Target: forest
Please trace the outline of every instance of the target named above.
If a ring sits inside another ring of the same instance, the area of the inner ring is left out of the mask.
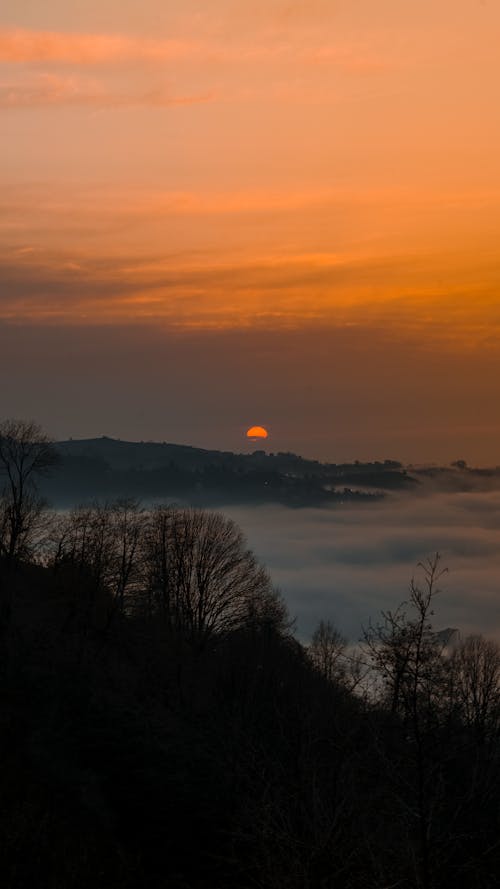
[[[494,889],[500,868],[500,647],[495,640],[439,628],[439,590],[446,567],[435,553],[417,568],[401,606],[360,629],[360,641],[348,642],[331,620],[321,620],[310,642],[298,639],[281,593],[249,548],[240,529],[222,513],[168,503],[146,508],[134,498],[89,502],[65,512],[51,512],[40,493],[41,480],[57,470],[58,449],[35,423],[5,420],[0,426],[0,683],[1,690],[0,867],[6,889],[230,889]]]

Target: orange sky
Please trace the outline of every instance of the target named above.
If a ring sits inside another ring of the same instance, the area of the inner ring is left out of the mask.
[[[301,334],[302,373],[307,377],[314,363],[314,336],[331,334],[330,374],[335,368],[335,344],[344,331],[358,330],[363,343],[364,396],[353,390],[353,417],[369,397],[373,363],[388,338],[394,350],[394,376],[403,353],[414,350],[417,400],[435,397],[436,375],[417,359],[423,347],[448,377],[453,362],[454,386],[441,395],[452,400],[469,381],[483,387],[485,353],[495,375],[500,342],[498,224],[500,222],[500,6],[491,0],[92,0],[76,7],[61,0],[7,2],[0,16],[0,113],[3,119],[0,216],[1,329],[33,325],[87,337],[90,328],[141,328],[141,346],[147,356],[147,328],[172,336],[195,337],[201,362],[210,356],[214,337],[245,334],[256,345],[265,331],[282,353],[291,391],[278,442],[311,450],[306,437],[293,439],[297,368],[284,344],[287,337]],[[490,391],[480,415],[458,402],[437,448],[442,453],[455,442],[458,427],[479,460],[497,460],[499,387]],[[198,444],[236,446],[240,423],[272,422],[272,404],[261,405],[271,415],[242,417],[229,407],[220,443],[207,433],[204,414],[197,428],[180,421],[163,436],[149,415],[128,426],[123,412],[102,432],[183,440],[198,436]],[[325,426],[326,384],[316,372],[309,385],[325,389],[317,414],[309,419],[312,440],[325,457],[331,429]],[[372,432],[365,447],[384,448],[397,441],[402,405],[392,405],[387,392],[384,412],[387,436]],[[48,394],[37,418],[63,431],[63,407],[56,416]],[[32,406],[25,390],[19,389],[16,414]],[[359,442],[358,420],[345,449]],[[89,411],[80,431],[96,425]],[[431,456],[432,438],[417,445]],[[487,443],[472,431],[488,427]],[[283,387],[276,384],[275,397],[285,404]]]

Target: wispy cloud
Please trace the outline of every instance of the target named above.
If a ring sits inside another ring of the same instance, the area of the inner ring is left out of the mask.
[[[242,39],[228,43],[216,38],[200,40],[139,38],[122,34],[102,33],[53,32],[22,29],[0,29],[0,62],[15,64],[40,63],[61,64],[73,66],[117,65],[134,62],[150,62],[162,64],[184,60],[242,63],[263,60],[294,60],[310,65],[327,65],[351,70],[368,71],[387,65],[388,60],[368,46],[339,40],[335,43],[315,41],[307,46],[302,40],[278,38],[248,42]]]
[[[0,61],[14,63],[47,62],[68,64],[73,66],[84,65],[109,64],[143,60],[167,61],[191,56],[200,50],[196,44],[184,41],[138,38],[117,34],[92,34],[64,32],[53,32],[22,29],[1,29],[0,34]]]
[[[143,92],[114,92],[98,81],[73,76],[63,77],[50,73],[40,73],[20,82],[0,83],[0,109],[26,109],[65,106],[84,106],[100,108],[161,107],[197,104],[211,101],[212,95],[208,93],[191,95],[176,95],[166,88],[153,88]]]
[[[195,190],[151,187],[129,183],[127,187],[91,182],[82,187],[73,182],[58,187],[56,197],[52,184],[24,183],[2,184],[4,214],[0,222],[0,228],[10,214],[27,221],[36,218],[37,207],[43,206],[45,229],[53,220],[54,225],[63,224],[66,229],[72,220],[83,225],[89,217],[95,226],[103,219],[108,226],[113,218],[121,225],[135,219],[142,223],[145,216],[150,218],[228,216],[286,213],[327,208],[345,215],[349,210],[366,211],[375,214],[380,225],[382,215],[390,211],[409,210],[426,218],[439,213],[467,216],[482,213],[495,213],[500,204],[500,191],[496,188],[468,190],[446,189],[435,193],[410,187],[365,187],[314,185],[301,187],[297,182],[291,187],[216,188],[216,184]],[[37,83],[54,91],[99,94],[99,81],[47,78],[44,74]],[[208,96],[179,97],[178,101],[210,100]]]
[[[161,320],[181,329],[298,328],[308,325],[326,325],[332,329],[361,327],[422,341],[422,347],[497,348],[500,340],[500,310],[495,286],[475,290],[473,299],[461,282],[449,283],[445,292],[430,288],[427,282],[413,275],[411,289],[405,281],[414,260],[407,255],[391,256],[332,254],[269,255],[258,258],[217,258],[210,254],[97,256],[80,252],[39,249],[27,244],[0,256],[0,275],[3,297],[0,301],[0,317],[12,320],[34,319],[79,324],[84,316],[101,323]]]
[[[252,41],[243,36],[231,41],[213,33],[187,39],[170,39],[120,34],[43,31],[0,28],[0,108],[5,110],[73,106],[126,108],[137,106],[162,107],[183,104],[196,104],[215,99],[232,103],[258,102],[283,104],[292,101],[310,101],[314,104],[334,100],[336,96],[334,85],[317,70],[327,67],[347,73],[369,73],[387,66],[387,57],[365,45],[358,45],[348,41],[300,40],[295,36],[268,35]],[[175,90],[162,84],[165,75],[176,85]]]
[[[295,241],[287,245],[283,232],[317,227],[317,219],[344,219],[347,209],[353,216],[353,229],[359,217],[380,225],[399,207],[411,208],[425,220],[444,212],[444,219],[468,218],[472,227],[478,207],[494,216],[498,195],[455,193],[432,196],[405,191],[360,191],[311,188],[281,189],[173,191],[166,189],[68,186],[57,188],[25,185],[5,188],[2,198],[4,216],[0,223],[4,248],[0,258],[3,297],[0,301],[0,317],[12,319],[32,314],[39,320],[78,323],[83,315],[104,323],[159,318],[182,328],[214,328],[283,327],[323,324],[333,327],[368,325],[373,329],[390,329],[428,344],[464,348],[498,348],[500,337],[499,275],[496,248],[433,248],[430,237],[416,247],[404,239],[400,242],[359,241],[353,233],[319,240],[304,237],[299,250]],[[238,224],[253,235],[245,244],[230,239]],[[183,236],[187,226],[192,234],[188,248]],[[56,101],[64,101],[67,87],[59,95],[55,84]],[[64,231],[64,249],[58,246]]]

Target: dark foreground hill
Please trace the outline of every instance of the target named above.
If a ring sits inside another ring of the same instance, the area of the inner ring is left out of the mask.
[[[328,889],[496,889],[499,869],[500,719],[498,699],[498,650],[474,639],[457,661],[443,660],[426,627],[403,616],[392,637],[379,638],[372,662],[375,683],[371,695],[360,695],[344,670],[312,658],[290,632],[282,612],[251,610],[237,623],[201,642],[181,620],[175,598],[159,599],[153,576],[150,595],[119,609],[120,595],[94,569],[82,540],[79,552],[57,550],[45,567],[35,564],[0,565],[0,592],[10,592],[11,621],[2,623],[0,642],[1,730],[0,737],[0,868],[4,889]],[[486,670],[484,656],[488,655],[496,673]]]
[[[268,454],[261,449],[249,454],[238,454],[174,444],[149,442],[127,442],[103,437],[98,439],[72,440],[56,443],[62,460],[56,472],[43,482],[43,493],[57,504],[65,505],[89,498],[137,497],[143,500],[166,499],[183,501],[202,506],[219,505],[229,503],[258,503],[275,502],[290,506],[313,506],[349,501],[368,501],[383,496],[384,491],[407,490],[415,486],[415,480],[395,461],[343,464],[325,464],[289,453]]]

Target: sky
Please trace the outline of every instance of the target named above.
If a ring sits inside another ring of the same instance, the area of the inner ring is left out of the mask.
[[[106,434],[129,439],[157,439],[231,450],[245,450],[244,430],[255,423],[269,428],[268,450],[289,450],[326,460],[394,458],[412,462],[463,460],[483,464],[500,464],[500,271],[498,239],[500,216],[500,6],[492,0],[295,0],[210,0],[88,0],[69,4],[60,0],[6,0],[0,13],[0,111],[3,137],[0,147],[0,364],[3,416],[33,417],[57,438]]]

